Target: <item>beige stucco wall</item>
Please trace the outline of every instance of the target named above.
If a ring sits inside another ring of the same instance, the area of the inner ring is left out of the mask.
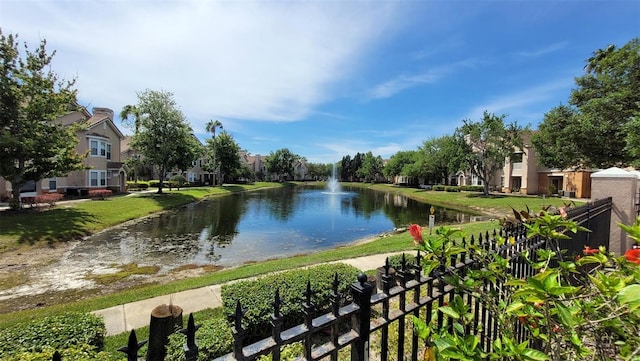
[[[610,230],[610,240],[609,249],[617,255],[622,255],[633,244],[624,232],[619,228],[618,223],[628,224],[632,224],[635,219],[635,193],[637,190],[637,178],[631,175],[628,177],[591,177],[592,199],[600,199],[608,197],[612,197],[613,203]]]

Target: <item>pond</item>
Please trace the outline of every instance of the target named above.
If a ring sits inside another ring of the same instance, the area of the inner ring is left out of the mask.
[[[380,234],[411,223],[428,224],[430,205],[418,202],[399,194],[358,188],[346,189],[338,193],[330,193],[321,188],[305,187],[283,187],[243,193],[212,199],[189,205],[180,209],[125,226],[115,228],[88,238],[76,247],[71,257],[121,263],[156,264],[166,270],[187,264],[213,264],[223,266],[237,266],[245,263],[300,254],[335,247]],[[436,224],[468,221],[471,215],[436,206]]]
[[[160,267],[159,276],[184,265],[211,265],[228,267],[275,258],[280,258],[332,248],[375,236],[412,223],[427,225],[430,205],[418,202],[399,194],[354,188],[331,194],[320,188],[296,186],[259,190],[210,199],[157,215],[130,222],[89,237],[75,245],[60,260],[33,274],[28,284],[0,291],[0,300],[39,294],[44,292],[97,287],[90,275],[117,273],[117,265],[133,263],[143,266],[152,265]],[[476,217],[467,213],[436,207],[436,223],[465,223]]]

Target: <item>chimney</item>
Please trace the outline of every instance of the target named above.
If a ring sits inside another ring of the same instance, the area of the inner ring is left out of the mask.
[[[100,115],[104,115],[108,116],[111,120],[114,120],[114,113],[112,109],[99,107],[94,107],[92,110],[94,116]]]

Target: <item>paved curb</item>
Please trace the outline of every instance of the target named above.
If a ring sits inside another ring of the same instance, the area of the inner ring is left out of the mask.
[[[163,304],[174,304],[180,306],[185,314],[203,310],[209,308],[222,307],[221,288],[222,285],[213,285],[180,292],[169,295],[164,295],[91,312],[103,318],[106,326],[108,336],[115,335],[149,325],[151,311],[156,307]],[[384,264],[387,257],[396,253],[389,253],[362,257],[331,262],[328,263],[346,263],[364,271],[376,269]]]

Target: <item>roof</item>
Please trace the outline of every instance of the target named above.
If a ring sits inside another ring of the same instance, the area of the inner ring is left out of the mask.
[[[623,169],[616,167],[612,167],[607,169],[593,173],[591,174],[591,178],[637,178],[637,174],[632,173]]]

